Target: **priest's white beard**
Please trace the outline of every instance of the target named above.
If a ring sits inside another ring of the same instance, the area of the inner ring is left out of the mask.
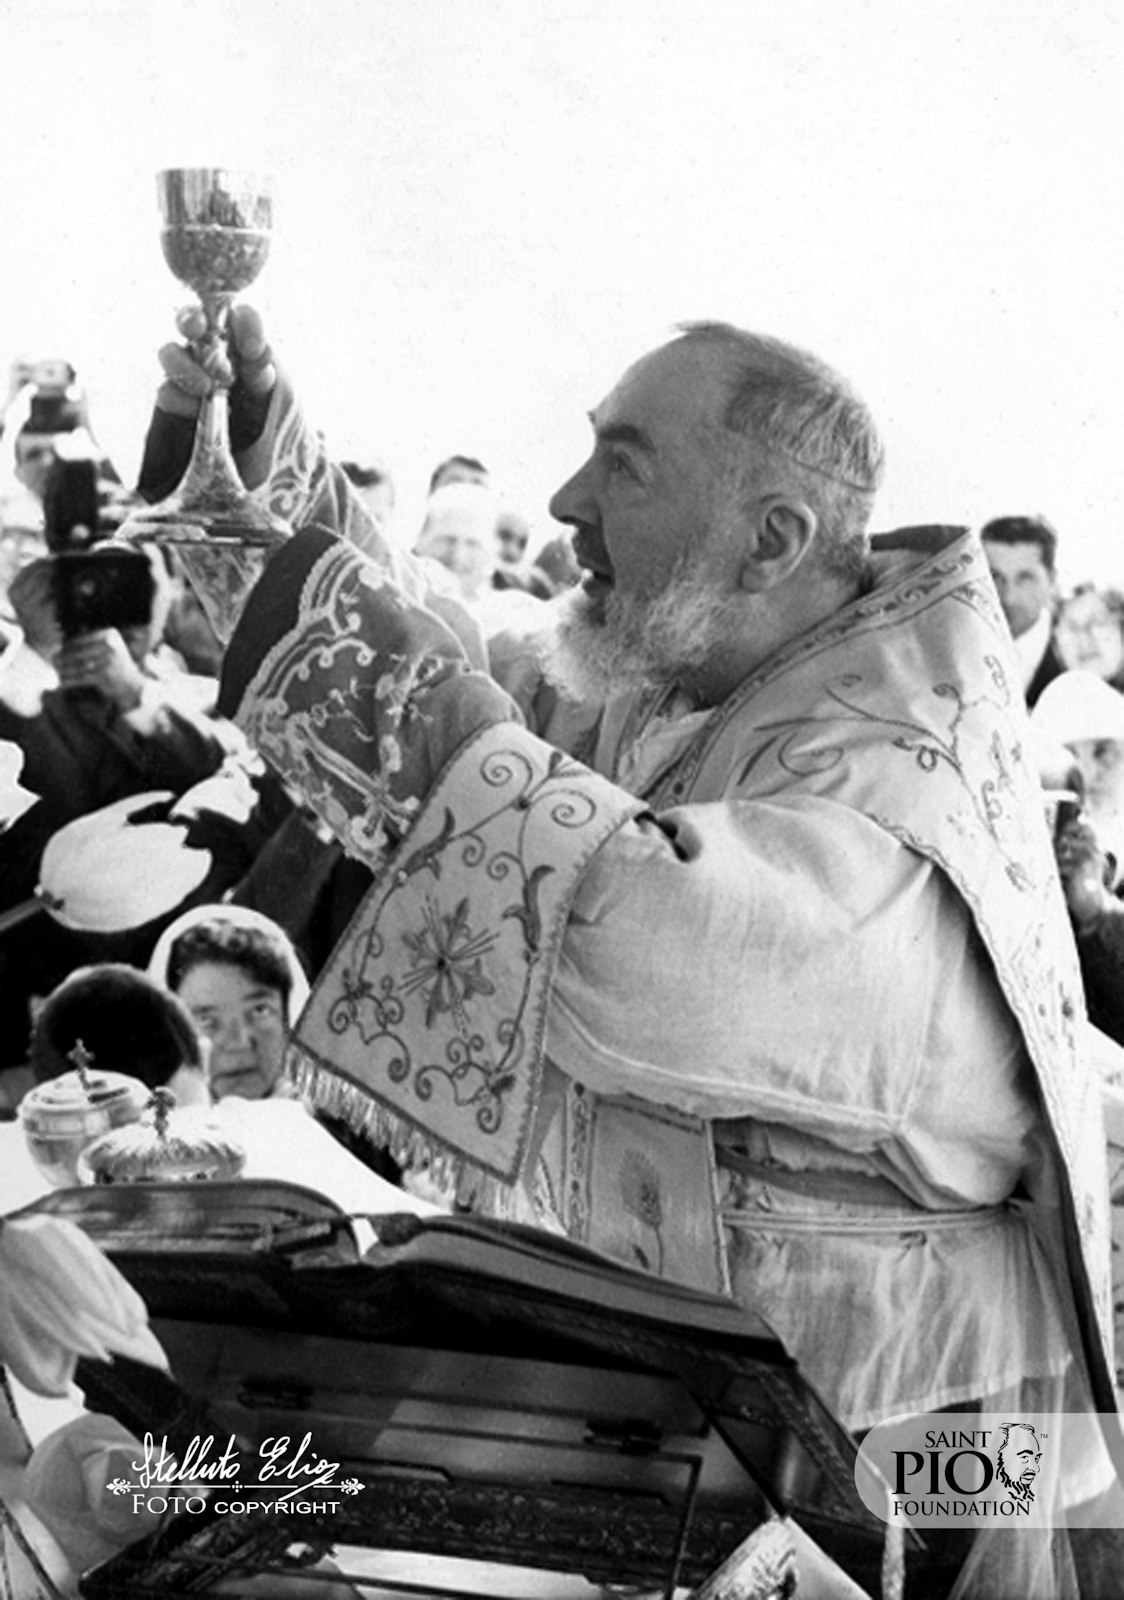
[[[721,654],[739,622],[744,626],[737,598],[723,595],[697,573],[697,561],[682,561],[665,587],[656,597],[624,596],[612,588],[604,602],[589,596],[580,588],[569,591],[556,605],[555,624],[542,645],[545,677],[568,699],[598,703],[626,691],[673,684]]]

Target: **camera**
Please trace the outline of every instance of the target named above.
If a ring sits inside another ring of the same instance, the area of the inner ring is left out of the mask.
[[[56,458],[50,466],[43,491],[44,529],[48,548],[55,552],[88,547],[98,539],[101,511],[97,466],[93,460],[86,458],[72,459]]]
[[[76,380],[75,368],[66,360],[53,358],[39,360],[33,363],[30,373],[30,380],[40,394],[66,394]]]
[[[102,546],[99,550],[61,550],[53,558],[53,589],[56,615],[64,638],[69,639],[81,634],[113,628],[122,629],[147,626],[152,620],[156,595],[156,579],[149,559],[142,551]]]

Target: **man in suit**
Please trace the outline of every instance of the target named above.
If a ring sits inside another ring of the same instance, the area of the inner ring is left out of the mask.
[[[1064,669],[1053,642],[1052,618],[1056,589],[1055,561],[1057,542],[1056,531],[1043,516],[1009,516],[990,520],[979,532],[999,598],[1015,643],[1016,653],[1023,669],[1023,689],[1028,706],[1033,706],[1044,687]]]

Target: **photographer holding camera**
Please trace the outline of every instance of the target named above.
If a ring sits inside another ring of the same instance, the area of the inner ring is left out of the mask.
[[[103,545],[86,552],[61,552],[32,563],[14,579],[10,600],[23,633],[23,641],[0,658],[0,736],[19,744],[25,755],[24,780],[63,821],[145,790],[168,789],[178,794],[216,771],[228,756],[245,747],[231,725],[206,713],[197,680],[169,665],[159,649],[169,601],[169,581],[157,557]]]
[[[21,783],[40,799],[0,837],[0,910],[17,910],[35,897],[45,849],[78,818],[110,818],[118,804],[137,796],[137,823],[144,821],[146,801],[182,797],[213,776],[230,779],[246,801],[243,816],[185,820],[183,845],[188,855],[208,860],[212,898],[244,875],[275,823],[263,803],[246,742],[230,723],[210,712],[216,683],[184,672],[160,645],[171,585],[159,557],[104,543],[87,550],[61,551],[33,562],[16,576],[9,593],[23,636],[0,655],[0,738],[18,745],[24,756]],[[46,993],[75,966],[93,960],[146,961],[159,926],[133,924],[138,877],[151,879],[138,826],[134,840],[124,825],[104,833],[99,893],[123,898],[103,906],[96,933],[82,921],[60,924],[52,914],[31,917],[0,938],[0,1068],[22,1061],[34,996]],[[168,915],[178,909],[176,873],[160,871],[147,889],[169,893]]]
[[[45,531],[52,548],[84,547],[117,530],[134,497],[122,484],[114,466],[92,432],[87,398],[70,363],[60,360],[45,360],[14,367],[10,385],[11,397],[0,420],[0,438],[3,442],[0,470],[1,519]]]

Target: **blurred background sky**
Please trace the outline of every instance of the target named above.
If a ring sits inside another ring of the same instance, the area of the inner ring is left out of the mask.
[[[482,456],[542,540],[551,532],[545,501],[588,448],[586,413],[630,361],[682,318],[723,317],[803,343],[847,372],[869,400],[887,435],[890,467],[876,522],[980,521],[997,514],[1041,510],[1059,526],[1064,577],[1124,578],[1124,176],[1124,8],[1113,0],[236,0],[0,0],[0,365],[19,355],[70,357],[90,392],[94,429],[126,475],[133,473],[173,309],[185,299],[160,257],[153,173],[165,165],[253,165],[275,175],[274,251],[252,299],[266,314],[274,343],[336,454],[386,459],[400,487],[399,533],[413,537],[429,467],[454,449]]]

